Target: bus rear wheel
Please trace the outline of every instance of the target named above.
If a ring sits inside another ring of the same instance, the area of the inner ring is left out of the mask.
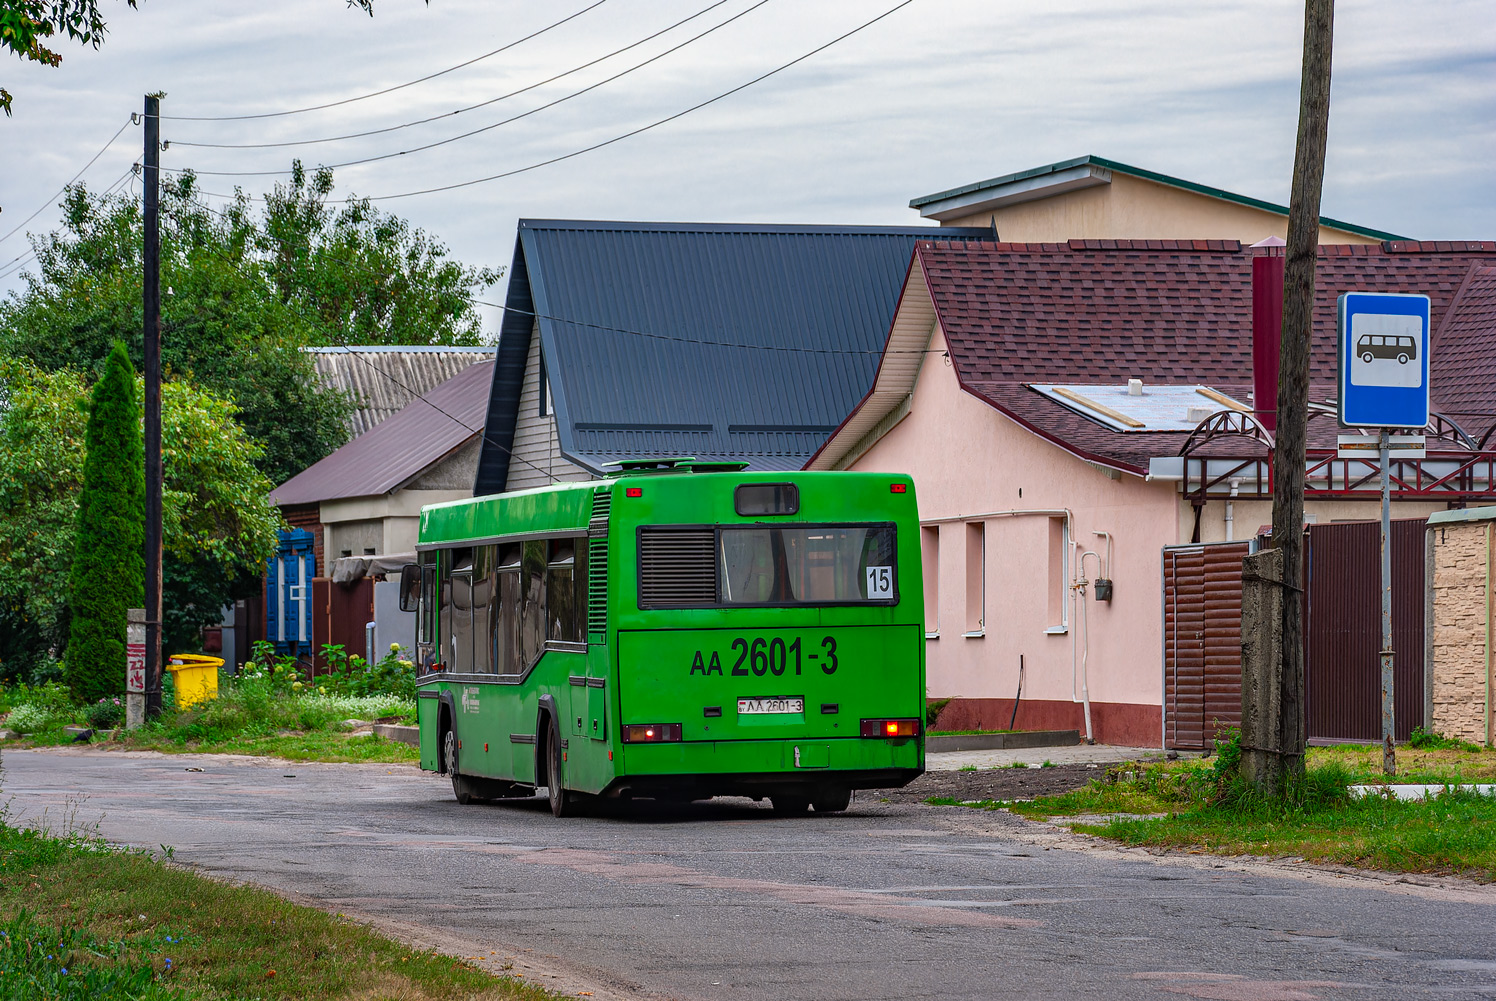
[[[812,799],[811,803],[816,813],[825,813],[840,812],[846,810],[849,805],[851,797],[851,788],[833,788],[819,791]]]
[[[459,805],[467,805],[473,801],[472,791],[458,769],[458,748],[454,730],[448,728],[443,735],[443,759],[446,770],[451,780],[454,796]]]
[[[576,816],[579,811],[579,798],[577,794],[567,791],[564,787],[564,756],[555,719],[551,718],[548,723],[546,740],[548,766],[547,775],[548,801],[554,817]]]

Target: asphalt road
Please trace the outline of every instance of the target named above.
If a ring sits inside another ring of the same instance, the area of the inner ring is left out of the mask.
[[[176,859],[217,876],[249,880],[373,921],[420,943],[500,964],[564,992],[593,991],[593,996],[752,999],[1220,999],[1226,1001],[1496,997],[1496,892],[1462,885],[1359,877],[1301,866],[1236,864],[1199,856],[1166,859],[1108,848],[1005,815],[909,804],[856,803],[845,815],[780,819],[746,800],[556,821],[540,802],[459,807],[441,779],[401,766],[296,764],[259,760],[74,751],[12,751],[4,754],[4,790],[13,820],[92,824],[116,843],[173,846]]]

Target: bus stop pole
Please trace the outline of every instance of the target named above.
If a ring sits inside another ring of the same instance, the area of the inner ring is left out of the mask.
[[[1383,772],[1390,776],[1396,774],[1394,742],[1394,656],[1392,632],[1391,566],[1390,541],[1390,432],[1384,427],[1379,437],[1381,501],[1380,546],[1381,600],[1381,728],[1383,747]]]

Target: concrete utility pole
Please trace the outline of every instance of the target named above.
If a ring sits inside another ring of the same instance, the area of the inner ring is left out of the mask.
[[[145,709],[148,719],[159,715],[162,707],[162,462],[161,445],[159,275],[159,102],[161,94],[146,95],[144,103],[143,250],[145,517],[145,604],[146,610]]]
[[[1286,777],[1303,772],[1307,738],[1302,587],[1307,408],[1321,193],[1328,128],[1334,0],[1306,0],[1299,123],[1287,234],[1277,416],[1273,463],[1274,489],[1272,549],[1282,556],[1260,553],[1244,561],[1244,601],[1261,601],[1266,590],[1282,591],[1279,628],[1257,608],[1243,608],[1243,774],[1261,790],[1281,795]],[[1249,619],[1258,631],[1249,643],[1246,627]]]

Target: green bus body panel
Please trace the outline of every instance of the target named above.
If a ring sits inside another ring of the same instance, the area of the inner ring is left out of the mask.
[[[923,634],[920,626],[902,625],[771,629],[623,631],[618,637],[621,723],[681,723],[685,742],[859,737],[859,719],[882,717],[921,718],[923,698],[909,679],[916,677]],[[736,704],[739,698],[802,698],[803,714],[739,715]]]
[[[417,686],[424,695],[442,694],[452,705],[462,773],[534,784],[542,696],[553,700],[566,753],[565,778],[567,788],[594,794],[627,785],[630,776],[782,775],[811,782],[816,774],[898,770],[907,779],[924,768],[923,739],[860,739],[859,724],[864,717],[923,718],[925,682],[920,536],[914,487],[907,476],[881,472],[641,473],[424,507],[420,521],[420,549],[513,537],[585,532],[597,492],[612,492],[607,537],[607,633],[592,633],[586,653],[549,649],[518,683],[489,675],[429,675]],[[639,609],[637,531],[648,525],[852,524],[889,523],[896,525],[896,603],[823,606]],[[800,510],[791,516],[740,517],[735,512],[734,488],[752,482],[796,484]],[[439,770],[442,700],[420,698],[421,768]],[[738,715],[737,698],[804,697],[805,712],[795,717]],[[682,743],[622,744],[621,723],[680,723]],[[826,672],[829,638],[835,643],[836,671]],[[746,645],[745,676],[731,673],[743,650]],[[794,674],[793,644],[799,642],[800,674]],[[721,717],[705,717],[705,707],[720,707]],[[768,660],[755,660],[755,640]]]

